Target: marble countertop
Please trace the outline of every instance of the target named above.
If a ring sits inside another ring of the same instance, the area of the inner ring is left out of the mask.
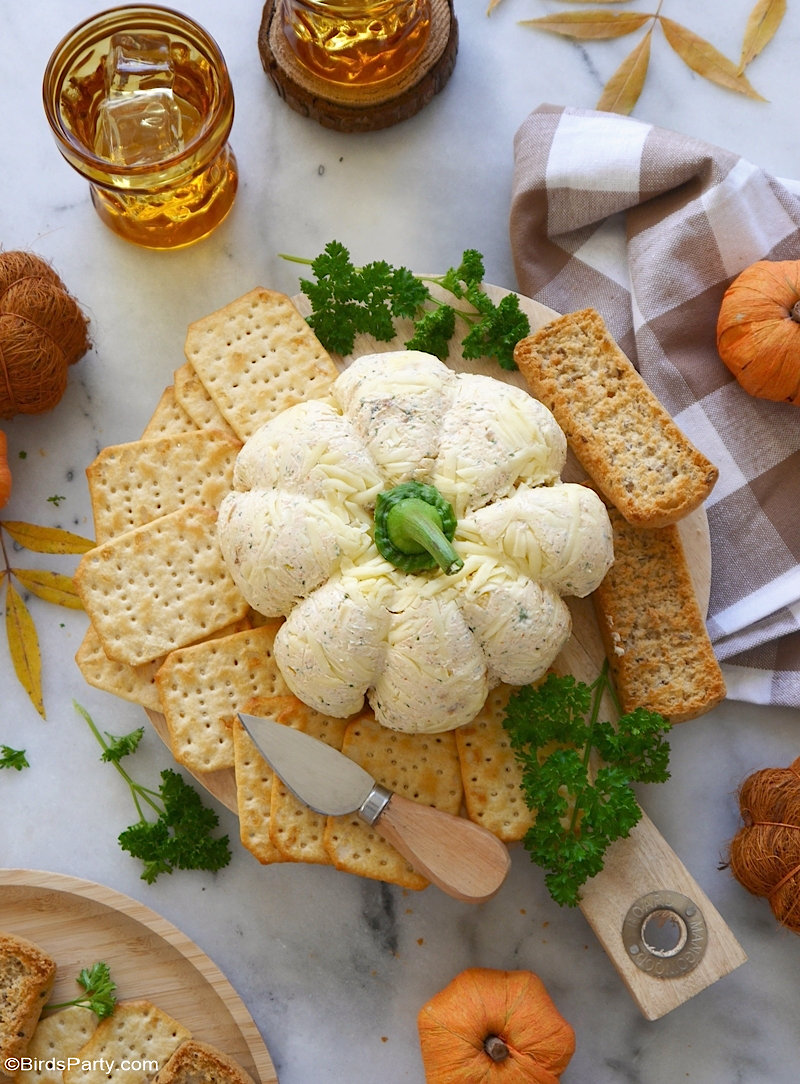
[[[246,1002],[270,1051],[282,1084],[419,1083],[424,1079],[415,1023],[420,1006],[464,967],[526,968],[538,973],[577,1035],[577,1051],[563,1078],[565,1084],[730,1084],[795,1084],[799,1038],[796,1002],[800,938],[777,927],[765,901],[749,896],[720,865],[739,822],[735,789],[756,768],[788,765],[798,754],[798,712],[730,702],[672,732],[672,780],[640,794],[646,812],[724,917],[749,961],[658,1021],[645,1021],[581,913],[555,907],[522,847],[513,847],[510,877],[497,898],[475,908],[433,890],[410,894],[320,867],[261,866],[237,844],[229,867],[216,874],[175,873],[148,886],[115,837],[133,818],[127,792],[99,752],[73,701],[85,707],[102,729],[121,734],[143,723],[143,710],[86,685],[73,660],[86,628],[85,615],[29,600],[41,643],[46,722],[36,713],[15,678],[4,637],[0,638],[0,743],[27,750],[30,770],[0,772],[0,866],[65,872],[100,882],[142,901],[181,928],[218,964]],[[51,49],[72,24],[102,7],[90,0],[31,0],[3,6],[0,23],[0,248],[33,250],[53,264],[91,319],[92,349],[70,374],[67,392],[52,413],[5,422],[15,487],[2,516],[92,534],[85,468],[102,446],[138,438],[182,354],[187,324],[260,284],[294,294],[298,269],[280,258],[282,251],[313,257],[333,237],[348,245],[358,263],[379,257],[423,270],[447,268],[467,246],[484,252],[488,281],[514,287],[507,228],[514,133],[531,109],[544,102],[592,107],[632,39],[578,44],[532,31],[519,21],[560,8],[553,0],[504,0],[489,18],[482,4],[456,0],[461,45],[450,83],[419,115],[394,128],[368,135],[338,135],[293,112],[279,98],[262,71],[256,43],[261,10],[256,0],[184,0],[179,6],[215,35],[229,63],[237,102],[232,141],[240,166],[240,189],[232,215],[208,241],[173,254],[139,250],[114,237],[94,215],[86,185],[58,156],[41,105],[41,76]],[[651,70],[634,116],[729,147],[784,178],[800,176],[795,114],[800,15],[792,6],[778,35],[748,71],[765,101],[750,101],[714,86],[688,70],[656,32]],[[721,19],[718,5],[664,0],[663,12],[736,57],[752,0],[730,0]],[[152,780],[172,761],[154,731],[148,729],[137,757],[137,774]],[[75,560],[14,553],[14,561],[71,570]],[[237,840],[236,818],[220,807],[222,826]]]

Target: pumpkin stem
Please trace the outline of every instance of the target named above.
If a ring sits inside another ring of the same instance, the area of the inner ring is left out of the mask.
[[[796,322],[800,323],[800,299],[794,303],[794,304],[790,311],[790,318]]]
[[[484,1050],[493,1062],[498,1062],[505,1060],[509,1055],[509,1048],[501,1037],[494,1035],[489,1035],[484,1042]]]

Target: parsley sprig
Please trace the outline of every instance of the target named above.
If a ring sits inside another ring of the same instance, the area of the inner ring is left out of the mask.
[[[13,769],[20,771],[30,766],[26,756],[26,751],[16,749],[4,744],[0,746],[0,769]]]
[[[670,724],[662,715],[640,707],[619,717],[616,724],[600,721],[600,703],[606,688],[613,694],[606,661],[597,679],[589,686],[569,675],[560,677],[551,673],[539,687],[524,686],[510,696],[504,721],[512,748],[522,768],[522,787],[528,807],[535,812],[535,821],[522,840],[533,861],[546,871],[545,884],[558,905],[577,906],[582,885],[603,868],[605,852],[614,840],[627,837],[642,815],[630,784],[667,781],[668,777],[669,746],[664,737]]]
[[[300,286],[313,307],[308,322],[325,348],[345,355],[353,351],[356,334],[369,334],[379,341],[389,341],[397,335],[395,320],[412,319],[414,331],[405,347],[428,352],[444,360],[459,320],[470,326],[461,346],[464,359],[492,358],[504,369],[514,370],[513,347],[530,332],[530,323],[514,294],[508,294],[496,304],[482,289],[485,272],[482,254],[473,249],[464,250],[459,266],[450,268],[441,276],[417,276],[405,267],[395,267],[384,261],[374,261],[356,268],[346,247],[334,239],[314,260],[283,254],[283,259],[310,266],[316,279],[300,278]],[[470,308],[448,304],[433,296],[429,286],[438,285]]]
[[[144,729],[140,728],[121,736],[101,733],[85,709],[76,704],[76,708],[87,723],[103,749],[100,760],[112,763],[129,787],[139,819],[118,836],[120,847],[143,863],[142,879],[152,884],[161,873],[172,873],[175,869],[216,871],[227,865],[231,856],[228,836],[213,836],[220,820],[215,812],[204,805],[198,793],[178,772],[168,769],[160,772],[161,783],[157,791],[134,780],[120,763],[123,758],[135,752],[144,734]],[[147,818],[148,810],[156,814],[155,820]]]
[[[113,1014],[117,1003],[115,982],[111,978],[109,966],[104,961],[98,961],[88,968],[82,968],[75,980],[85,993],[71,1000],[55,1004],[49,1004],[48,1009],[54,1010],[77,1006],[88,1008],[101,1020]]]

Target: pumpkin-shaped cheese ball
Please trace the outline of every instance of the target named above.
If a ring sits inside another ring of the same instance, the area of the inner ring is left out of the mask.
[[[221,549],[234,580],[251,606],[266,616],[286,616],[275,640],[275,659],[291,691],[316,711],[343,718],[361,709],[366,695],[380,723],[397,730],[439,732],[471,722],[496,683],[524,684],[541,678],[571,633],[570,613],[561,595],[586,596],[599,584],[613,560],[611,528],[605,506],[591,489],[559,481],[566,457],[566,439],[548,410],[525,391],[489,377],[456,373],[431,355],[400,350],[358,358],[334,382],[329,399],[298,403],[262,427],[241,449],[234,473],[234,489],[221,504],[218,523]]]

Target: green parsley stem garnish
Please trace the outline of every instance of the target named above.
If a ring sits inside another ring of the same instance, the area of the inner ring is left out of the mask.
[[[139,819],[120,834],[118,840],[122,849],[143,862],[142,880],[152,884],[161,873],[172,873],[175,869],[217,871],[227,865],[231,856],[228,836],[216,837],[212,834],[219,823],[218,814],[204,805],[198,793],[178,772],[168,769],[161,772],[161,783],[157,792],[134,780],[120,763],[123,757],[135,752],[144,734],[144,729],[140,728],[120,737],[101,733],[85,709],[74,704],[103,748],[100,760],[112,763],[129,788]],[[156,814],[155,819],[148,819],[148,812]]]
[[[0,745],[0,769],[13,769],[20,771],[30,766],[26,756],[26,750],[17,750],[7,745]]]
[[[405,267],[395,267],[384,261],[374,261],[360,268],[353,265],[348,249],[335,239],[313,260],[281,253],[283,259],[311,267],[316,280],[300,278],[300,286],[313,307],[308,322],[325,348],[344,355],[353,351],[356,335],[364,333],[386,343],[396,337],[396,320],[405,318],[413,321],[413,334],[405,343],[406,348],[430,353],[444,360],[459,320],[469,327],[461,347],[464,359],[492,358],[504,369],[517,369],[512,355],[516,343],[530,333],[530,323],[514,294],[507,294],[497,305],[485,292],[482,285],[485,273],[482,254],[472,248],[464,251],[459,265],[438,276],[417,276]],[[429,285],[437,285],[470,307],[454,306],[433,296]]]
[[[116,995],[116,985],[111,978],[108,964],[99,960],[89,968],[83,968],[75,979],[85,992],[74,999],[56,1004],[48,1004],[48,1009],[56,1010],[74,1006],[84,1007],[94,1012],[98,1019],[103,1019],[113,1014],[117,1002]]]
[[[541,685],[520,687],[509,699],[504,724],[522,771],[522,790],[536,820],[522,840],[533,861],[546,871],[545,883],[553,899],[560,905],[575,906],[580,902],[580,887],[603,868],[605,852],[614,840],[627,837],[643,815],[630,784],[667,781],[668,777],[669,746],[664,737],[671,724],[661,715],[640,707],[619,717],[616,724],[600,721],[600,703],[606,689],[613,694],[606,661],[597,679],[589,686],[572,677],[550,674]]]

